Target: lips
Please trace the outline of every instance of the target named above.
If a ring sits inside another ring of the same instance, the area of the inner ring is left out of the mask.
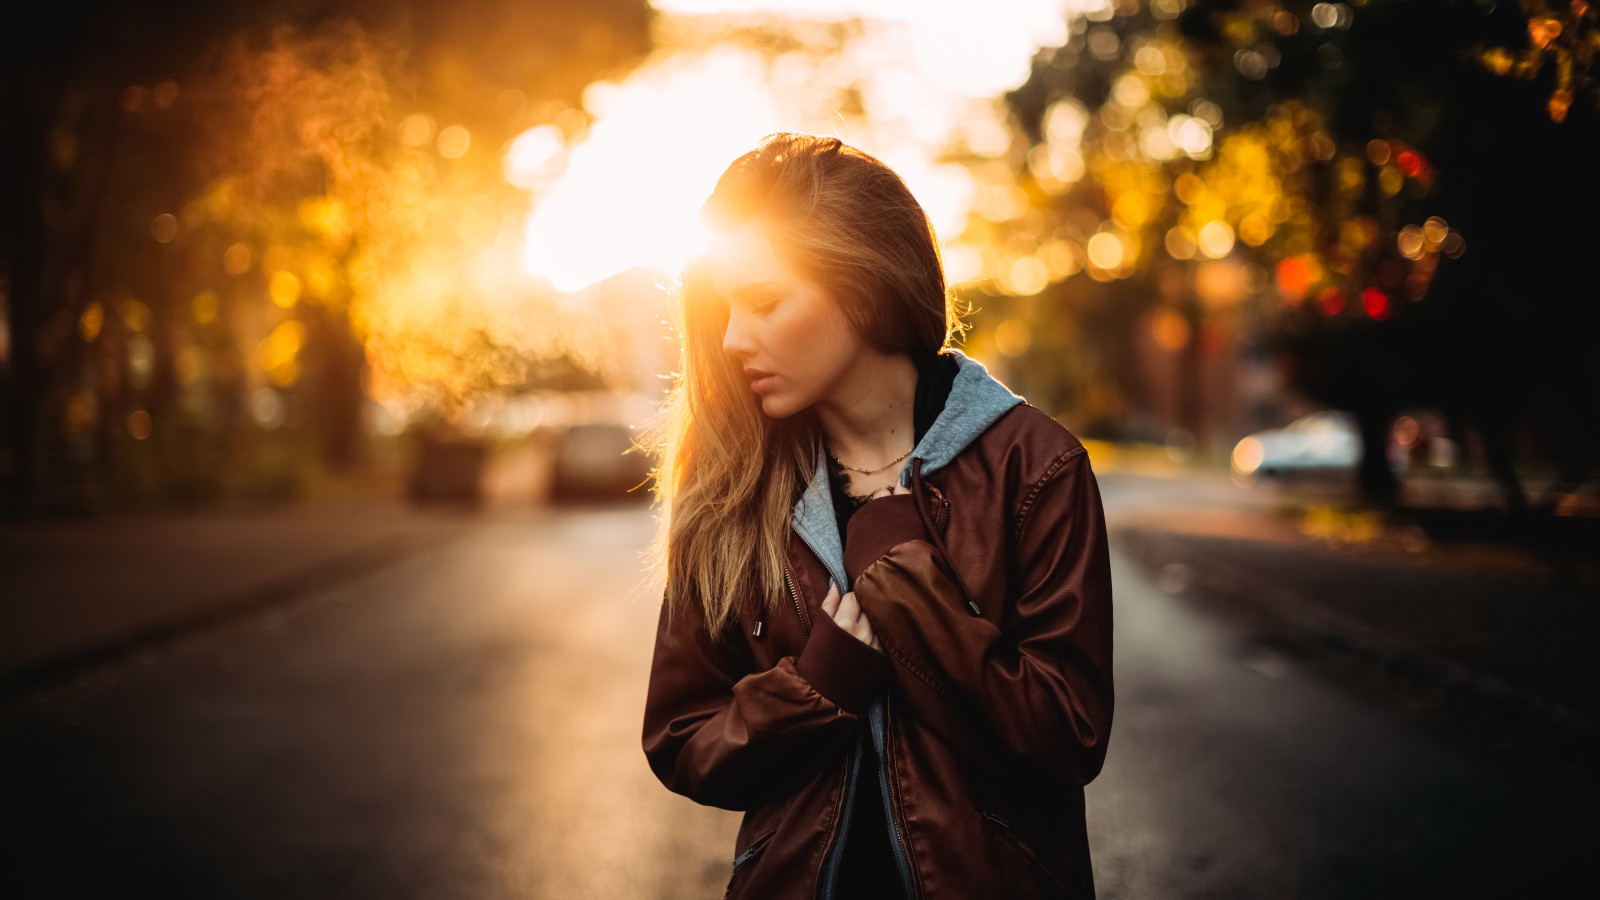
[[[744,373],[749,380],[752,391],[760,393],[771,385],[775,377],[772,373],[753,368],[744,368]]]

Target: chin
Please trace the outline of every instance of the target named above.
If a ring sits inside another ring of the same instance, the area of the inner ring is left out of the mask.
[[[788,418],[801,410],[804,407],[796,407],[792,402],[780,396],[769,395],[758,396],[758,404],[762,412],[770,419],[779,420]]]

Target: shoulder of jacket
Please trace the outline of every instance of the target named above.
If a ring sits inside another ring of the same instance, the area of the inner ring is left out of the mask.
[[[1021,451],[1028,464],[1022,478],[1027,483],[1035,483],[1049,478],[1063,463],[1080,454],[1087,454],[1087,448],[1071,429],[1057,419],[1026,401],[1017,404],[996,422],[997,428],[993,437]]]
[[[1015,405],[996,421],[991,438],[991,453],[1009,460],[1006,467],[1012,470],[1011,501],[1008,516],[1014,529],[1020,533],[1041,491],[1079,456],[1087,457],[1087,448],[1071,429],[1044,411],[1024,401]]]

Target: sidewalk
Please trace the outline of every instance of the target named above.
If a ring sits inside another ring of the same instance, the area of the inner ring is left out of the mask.
[[[479,515],[466,509],[420,509],[396,500],[303,505],[262,511],[213,511],[110,514],[82,520],[35,523],[0,522],[0,695],[42,684],[80,667],[269,604],[297,597],[452,540],[477,526]]]
[[[1359,660],[1364,680],[1400,679],[1421,695],[1449,695],[1453,702],[1515,710],[1563,728],[1600,734],[1600,671],[1590,664],[1590,644],[1600,625],[1600,566],[1585,548],[1596,546],[1596,520],[1542,521],[1548,533],[1536,536],[1512,533],[1520,524],[1497,514],[1416,508],[1390,517],[1295,501],[1290,493],[1248,497],[1237,502],[1130,506],[1108,514],[1114,538],[1125,552],[1151,570],[1167,590],[1187,593],[1256,620],[1292,649]],[[1103,477],[1105,483],[1148,495],[1223,490],[1216,487],[1163,489],[1149,484],[1183,475],[1153,475],[1123,466]],[[1188,477],[1205,484],[1220,479],[1202,472]]]

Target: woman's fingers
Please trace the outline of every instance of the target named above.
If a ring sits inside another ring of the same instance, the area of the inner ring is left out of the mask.
[[[862,612],[853,591],[840,594],[837,585],[830,581],[829,590],[822,603],[822,610],[843,629],[858,639],[878,649],[882,649],[868,619]]]
[[[878,642],[875,634],[871,627],[870,621],[864,616],[858,619],[859,630],[855,632],[856,636],[869,646],[878,647]]]
[[[852,591],[844,594],[840,601],[838,613],[834,620],[843,628],[864,643],[873,644],[876,639],[869,620],[862,612],[854,592]]]
[[[875,645],[876,637],[871,627],[870,621],[863,615],[858,618],[856,628],[851,631],[857,638],[870,645]]]
[[[837,618],[841,625],[847,626],[860,616],[860,608],[853,591],[844,594],[839,602]]]

